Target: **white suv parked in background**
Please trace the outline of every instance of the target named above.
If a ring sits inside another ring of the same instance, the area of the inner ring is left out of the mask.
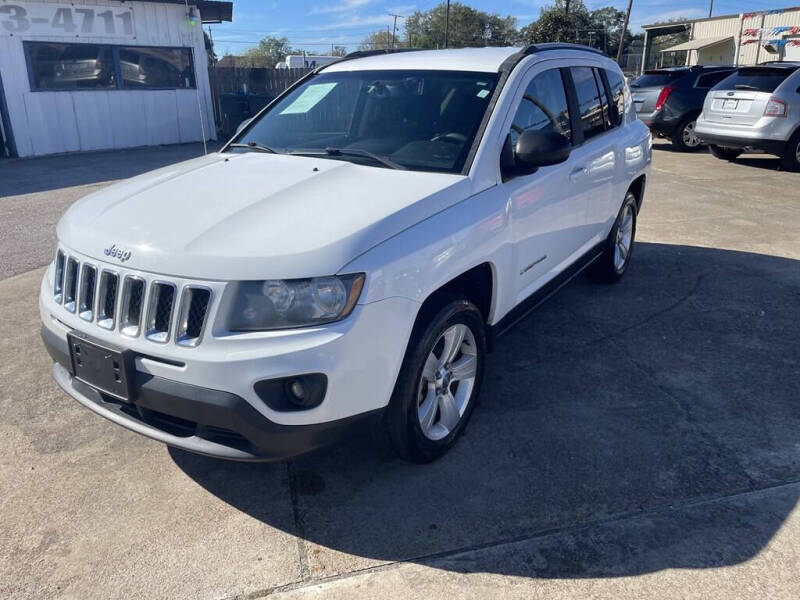
[[[361,54],[315,70],[268,106],[218,153],[154,171],[94,193],[75,204],[58,223],[58,252],[41,285],[42,336],[54,361],[53,374],[60,387],[86,407],[123,426],[176,447],[208,455],[241,460],[267,460],[294,455],[326,444],[354,426],[381,420],[400,456],[420,463],[434,459],[454,444],[475,406],[491,341],[583,268],[604,282],[620,279],[628,265],[651,156],[651,135],[632,110],[630,96],[617,64],[587,47],[547,43],[522,49],[496,48]]]

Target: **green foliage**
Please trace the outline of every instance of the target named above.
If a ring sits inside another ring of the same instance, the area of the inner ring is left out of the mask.
[[[392,37],[391,33],[384,30],[377,30],[367,35],[360,43],[357,49],[360,50],[385,49],[392,47]],[[400,41],[398,38],[396,45],[396,47],[401,47]]]
[[[493,46],[515,45],[519,39],[515,18],[510,16],[505,17],[481,11],[454,1],[450,6],[448,47]],[[405,28],[409,46],[421,48],[444,48],[444,38],[446,14],[446,4],[442,3],[425,12],[417,11],[406,19]]]
[[[278,38],[271,36],[267,36],[262,39],[257,46],[248,49],[237,63],[244,67],[259,67],[274,68],[278,62],[284,61],[287,55],[299,53],[290,46],[288,39],[284,37]]]

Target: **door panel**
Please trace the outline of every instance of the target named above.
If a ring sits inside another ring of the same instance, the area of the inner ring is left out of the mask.
[[[577,192],[583,184],[572,179],[581,179],[583,173],[574,173],[575,167],[571,159],[561,164],[541,167],[532,174],[518,175],[502,184],[509,199],[512,224],[516,286],[516,303],[524,299],[566,267],[587,238],[586,221],[586,196]],[[513,115],[507,131],[513,144],[525,129],[548,130],[572,139],[573,135],[566,91],[561,71],[555,66],[539,65],[526,74],[513,107]]]

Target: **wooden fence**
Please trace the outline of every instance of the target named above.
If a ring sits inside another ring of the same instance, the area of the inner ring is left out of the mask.
[[[212,79],[214,87],[217,94],[236,93],[246,93],[264,95],[277,95],[313,69],[279,69],[257,68],[227,67],[213,67]]]

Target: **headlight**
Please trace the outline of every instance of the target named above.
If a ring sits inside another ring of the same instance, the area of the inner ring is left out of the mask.
[[[233,331],[247,331],[281,329],[310,326],[333,322],[343,319],[351,313],[359,297],[364,283],[365,274],[356,274],[305,279],[288,280],[247,281],[239,283],[228,327]]]

